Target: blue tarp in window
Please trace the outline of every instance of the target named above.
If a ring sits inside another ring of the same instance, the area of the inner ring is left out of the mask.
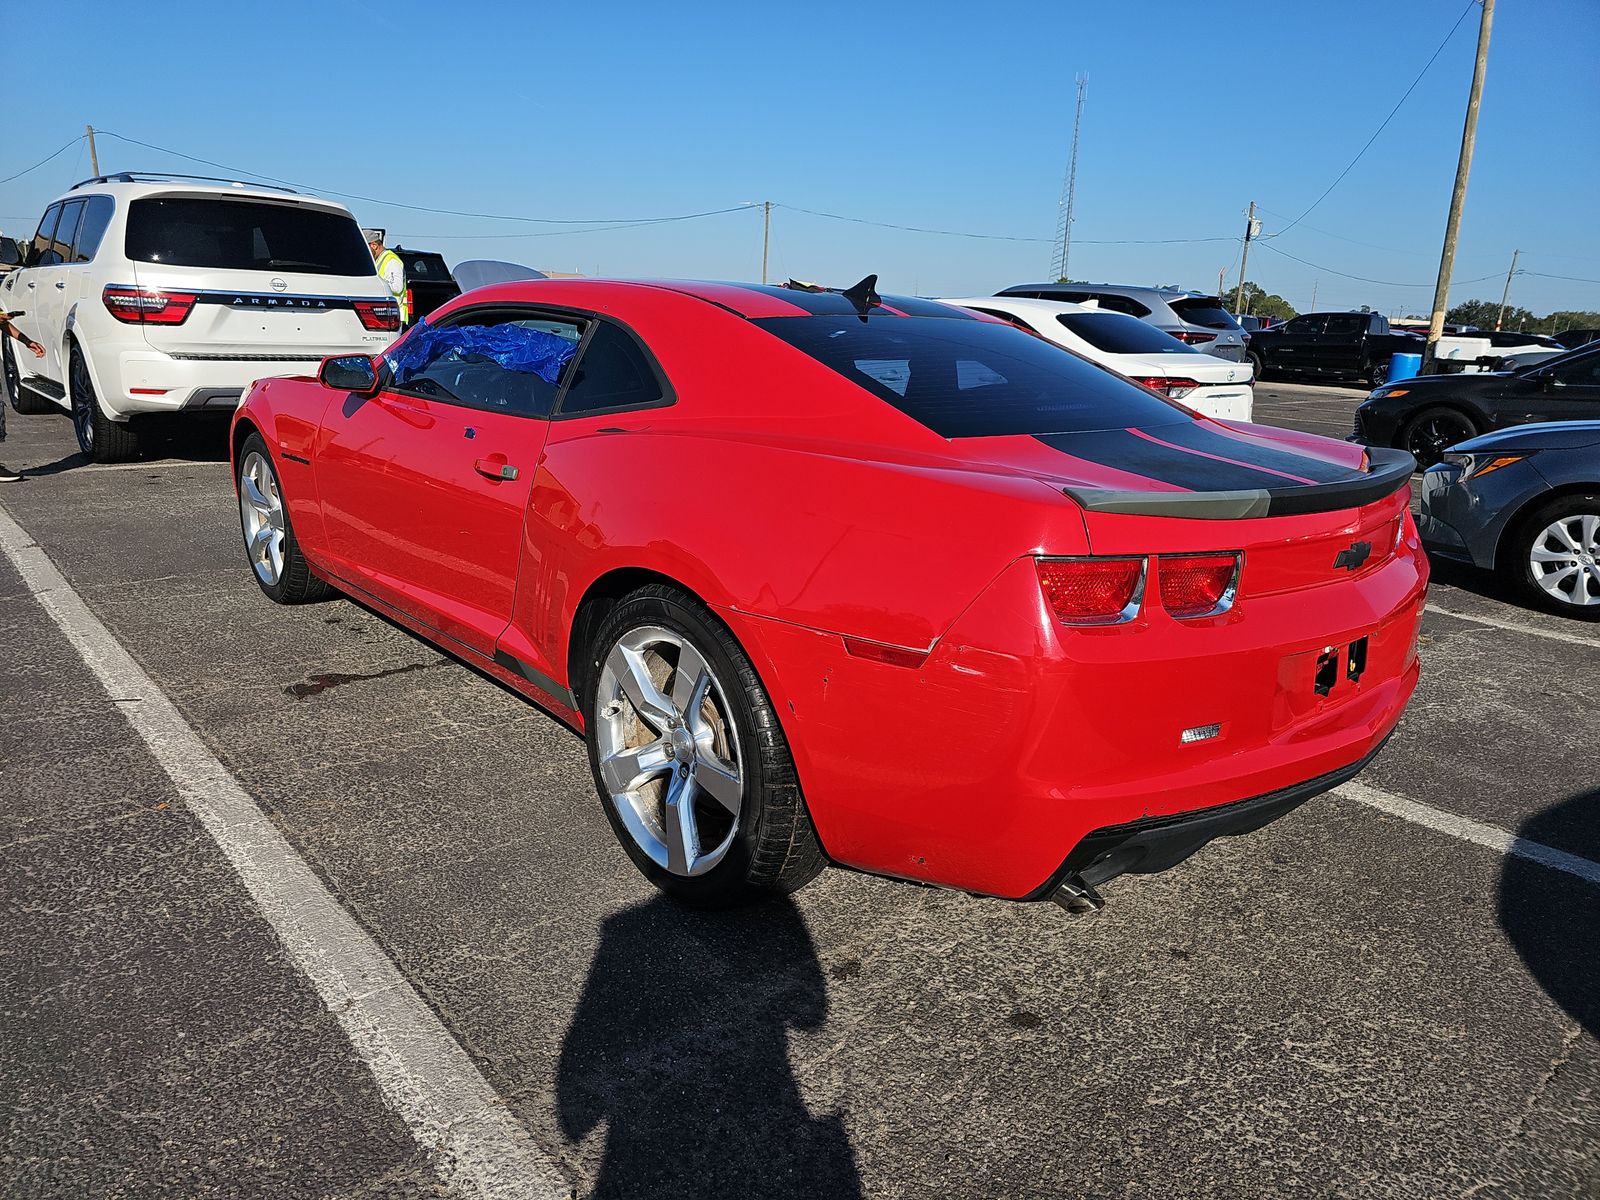
[[[507,370],[536,376],[552,386],[556,384],[563,369],[575,353],[576,342],[544,330],[527,328],[510,323],[489,326],[473,325],[431,326],[424,318],[403,342],[388,354],[387,359],[397,384],[404,385],[422,371],[439,362],[483,360],[492,361]]]

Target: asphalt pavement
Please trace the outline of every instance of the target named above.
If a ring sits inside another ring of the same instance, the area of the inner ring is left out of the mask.
[[[1600,1186],[1600,628],[1524,610],[1474,572],[1438,569],[1423,630],[1423,683],[1394,740],[1354,787],[1318,799],[1256,834],[1215,844],[1165,875],[1117,880],[1097,915],[994,901],[831,870],[787,903],[726,916],[688,912],[655,895],[611,838],[577,738],[511,693],[349,601],[280,609],[260,595],[244,560],[220,425],[188,430],[143,463],[97,468],[77,457],[66,416],[10,416],[1,459],[33,476],[0,492],[26,571],[0,554],[0,929],[0,1195],[8,1197],[582,1195],[734,1197],[1590,1197]],[[473,1143],[489,1160],[521,1138],[558,1182],[475,1170],[422,1102],[439,1078],[486,1084],[476,1102],[511,1131]],[[1257,420],[1343,437],[1360,391],[1266,382],[1257,391]],[[263,824],[218,819],[200,779],[211,760]],[[367,989],[329,982],[357,940],[396,975]],[[402,1061],[427,1021],[446,1033],[441,1063],[406,1074]],[[349,927],[342,941],[321,940],[312,914],[331,907]],[[268,842],[278,866],[251,874]]]

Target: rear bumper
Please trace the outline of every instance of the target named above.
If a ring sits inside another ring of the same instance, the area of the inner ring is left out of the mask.
[[[230,411],[237,407],[245,390],[257,379],[274,376],[314,374],[323,356],[313,351],[303,356],[248,359],[222,358],[179,358],[147,349],[118,350],[109,362],[96,362],[96,385],[105,408],[114,416],[127,417],[142,414],[204,409]]]
[[[1150,874],[1173,868],[1214,839],[1254,832],[1313,798],[1357,776],[1381,751],[1387,739],[1358,761],[1315,778],[1251,798],[1213,808],[1105,827],[1086,834],[1048,881],[1026,899],[1042,900],[1051,898],[1064,882],[1071,881],[1097,888],[1124,873]]]
[[[1302,787],[1320,791],[1318,781],[1364,762],[1393,731],[1418,680],[1417,640],[1427,579],[1427,562],[1413,534],[1390,560],[1356,578],[1276,595],[1242,596],[1232,613],[1206,622],[1178,622],[1157,612],[1131,626],[1066,630],[1047,617],[1032,560],[1022,559],[997,578],[914,669],[853,657],[836,635],[728,612],[727,620],[756,661],[781,716],[816,829],[830,858],[859,869],[1014,899],[1036,895],[1095,831],[1168,820]],[[1319,661],[1331,652],[1339,664],[1337,685],[1324,696],[1314,688]],[[1365,669],[1354,679],[1345,674],[1349,648],[1365,640]],[[1218,725],[1215,737],[1185,744],[1184,731]],[[1177,851],[1146,858],[1152,870]]]

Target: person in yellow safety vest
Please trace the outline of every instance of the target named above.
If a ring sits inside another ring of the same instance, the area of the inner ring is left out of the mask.
[[[363,231],[374,259],[377,271],[398,305],[401,328],[405,328],[409,323],[408,299],[403,264],[399,256],[384,246],[385,230],[370,228]]]

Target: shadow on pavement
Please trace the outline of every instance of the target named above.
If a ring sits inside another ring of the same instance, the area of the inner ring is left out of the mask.
[[[1499,919],[1506,934],[1528,968],[1547,994],[1591,1035],[1600,1037],[1600,885],[1510,854],[1504,860],[1499,892]],[[1600,859],[1600,788],[1573,797],[1528,819],[1518,831],[1521,838],[1562,849],[1590,860]]]
[[[1476,595],[1501,602],[1524,612],[1533,612],[1495,571],[1481,569],[1452,560],[1430,555],[1429,560],[1433,581]]]
[[[854,1154],[838,1114],[811,1115],[788,1060],[788,1030],[819,1027],[827,1013],[826,985],[812,941],[796,908],[786,899],[761,908],[726,914],[693,911],[658,897],[607,919],[583,994],[562,1048],[557,1086],[561,1125],[570,1140],[583,1139],[603,1121],[610,1127],[594,1196],[692,1196],[703,1199],[759,1196],[770,1199],[861,1196]]]

